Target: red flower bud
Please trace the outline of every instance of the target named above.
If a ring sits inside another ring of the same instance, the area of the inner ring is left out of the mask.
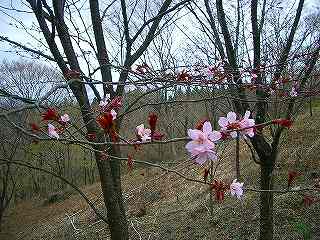
[[[218,202],[222,202],[224,199],[224,195],[225,191],[229,188],[229,185],[224,184],[223,182],[218,180],[214,180],[214,181],[211,185],[211,189],[214,190],[215,190],[215,195],[216,199]]]
[[[153,133],[152,139],[153,137],[153,140],[162,140],[162,139],[164,136],[164,134],[160,132],[156,131]]]
[[[149,124],[151,132],[151,136],[153,136],[155,131],[158,117],[157,117],[156,113],[150,113],[148,119]]]
[[[289,128],[292,126],[293,122],[292,120],[288,119],[274,119],[273,121],[272,119],[272,124],[279,124],[281,126]]]
[[[108,130],[112,127],[113,123],[113,117],[111,113],[109,112],[105,113],[103,115],[99,115],[96,120],[97,120],[97,121],[103,129]]]
[[[55,109],[51,108],[48,108],[46,112],[42,114],[42,119],[43,121],[52,120],[57,121],[59,118],[59,116]]]
[[[35,123],[31,123],[30,125],[32,132],[34,132],[35,133],[40,131],[40,127]]]

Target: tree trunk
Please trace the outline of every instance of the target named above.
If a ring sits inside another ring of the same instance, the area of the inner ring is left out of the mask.
[[[271,192],[261,192],[260,197],[260,240],[272,240],[273,238],[273,193]],[[262,161],[261,168],[261,174],[260,178],[261,184],[261,189],[264,190],[269,190],[273,189],[273,177],[272,173],[273,171],[273,166],[270,164],[264,164],[267,162],[274,162],[269,160],[270,161]]]
[[[111,235],[111,239],[122,240],[129,240],[128,227],[123,202],[121,185],[120,172],[120,160],[110,159],[111,158],[101,160],[101,153],[96,153],[96,159],[98,167],[101,184],[101,187],[104,198],[104,202],[107,210],[107,215],[109,227]],[[119,149],[113,148],[110,154],[114,156],[119,156]]]

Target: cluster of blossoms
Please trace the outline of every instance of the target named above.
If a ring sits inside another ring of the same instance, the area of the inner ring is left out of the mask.
[[[108,97],[103,100],[100,101],[99,106],[100,113],[96,119],[100,126],[105,132],[109,134],[112,140],[113,141],[117,141],[117,136],[115,127],[115,121],[117,116],[117,112],[122,106],[122,98],[120,97],[116,97],[111,100]]]
[[[234,179],[232,183],[230,185],[226,184],[223,182],[215,179],[211,185],[211,189],[214,190],[216,199],[218,202],[222,202],[224,199],[224,193],[228,190],[229,190],[232,196],[236,196],[239,200],[243,194],[243,187],[244,183],[241,183],[236,180],[238,179]]]
[[[188,131],[188,135],[191,139],[191,141],[186,145],[186,149],[191,153],[191,157],[196,160],[194,161],[199,164],[203,164],[208,160],[216,160],[217,158],[215,150],[215,142],[216,142],[221,139],[222,135],[220,132],[212,130],[212,127],[210,122],[206,121],[203,125],[202,130],[196,129],[189,129]]]
[[[136,126],[136,135],[138,140],[143,142],[147,142],[147,141],[151,140],[151,129],[146,128],[145,129],[144,124],[143,124]]]
[[[158,131],[156,131],[156,128],[158,117],[155,113],[150,113],[148,117],[148,123],[150,127],[151,128],[145,128],[144,124],[141,124],[136,127],[136,134],[137,140],[141,142],[145,142],[153,140],[161,140],[164,135]]]
[[[196,129],[188,129],[188,136],[192,139],[188,144],[187,142],[186,148],[191,155],[195,162],[199,164],[204,164],[208,160],[216,160],[217,158],[215,149],[215,145],[218,141],[223,140],[229,137],[235,138],[239,135],[254,137],[254,129],[255,123],[254,119],[250,119],[250,111],[246,111],[245,115],[241,119],[237,120],[237,115],[233,112],[229,112],[226,117],[220,117],[218,123],[220,127],[220,131],[212,130],[212,126],[210,122],[206,121]]]
[[[245,114],[242,118],[238,119],[236,113],[232,112],[229,112],[226,117],[220,117],[218,123],[221,129],[218,131],[213,130],[210,122],[206,120],[197,124],[196,129],[188,129],[188,136],[190,137],[191,141],[187,143],[185,147],[190,154],[192,159],[198,164],[202,165],[209,160],[213,161],[217,160],[217,156],[216,152],[215,147],[218,142],[226,139],[230,136],[232,138],[236,138],[242,136],[246,139],[246,136],[253,137],[255,133],[254,130],[255,120],[250,118],[251,112],[247,110]],[[215,190],[216,198],[217,201],[222,201],[224,198],[224,192],[228,189],[230,189],[231,195],[236,195],[239,199],[243,193],[243,183],[239,183],[236,179],[229,185],[225,185],[223,182],[215,180],[211,185],[213,190]],[[208,174],[208,171],[205,171],[205,182]]]
[[[150,128],[145,128],[144,124],[142,124],[138,125],[135,129],[136,138],[133,142],[134,151],[128,154],[127,163],[129,169],[131,170],[133,167],[133,157],[135,153],[139,151],[141,147],[140,143],[145,143],[149,141],[157,140],[161,140],[163,137],[165,135],[158,131],[156,131],[156,129],[158,118],[157,114],[153,112],[150,112],[148,118],[148,123]]]
[[[276,95],[277,92],[279,96],[284,96],[289,97],[287,96],[294,97],[298,97],[299,93],[299,84],[297,81],[293,81],[290,77],[280,77],[280,78],[275,80],[271,85],[269,89],[269,93],[272,95]],[[291,88],[287,86],[289,82],[291,82]]]
[[[60,116],[57,111],[53,108],[48,108],[42,115],[42,121],[51,121],[51,123],[48,123],[47,126],[48,131],[48,135],[53,138],[59,139],[59,133],[61,133],[63,131],[70,119],[69,115],[67,114],[66,113]],[[33,132],[37,132],[41,130],[39,126],[37,124],[33,123],[29,125],[31,125],[31,128]],[[53,123],[55,122],[61,125],[58,127],[56,127]]]
[[[233,130],[238,130],[242,129],[239,132],[239,134],[242,134],[245,138],[247,134],[247,136],[252,137],[254,136],[254,132],[255,120],[249,118],[251,114],[250,111],[246,111],[245,114],[242,119],[238,120],[237,121],[237,116],[235,112],[229,112],[226,117],[220,117],[218,122],[219,126],[220,124],[221,130],[224,135],[230,131],[229,133],[232,138],[236,138],[238,135],[237,131],[231,131]]]

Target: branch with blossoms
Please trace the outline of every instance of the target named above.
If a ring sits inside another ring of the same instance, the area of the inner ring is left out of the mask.
[[[136,147],[140,145],[151,144],[163,144],[181,141],[187,141],[191,140],[185,147],[191,155],[191,159],[196,163],[201,165],[208,161],[216,161],[218,157],[215,149],[215,145],[227,140],[238,138],[238,136],[242,136],[245,140],[248,137],[253,137],[258,128],[259,131],[264,127],[273,124],[277,124],[283,127],[291,127],[293,121],[286,119],[277,119],[260,124],[255,124],[255,120],[250,118],[251,113],[248,110],[242,118],[238,118],[235,112],[229,112],[226,117],[220,117],[219,121],[220,131],[212,130],[211,122],[207,121],[198,123],[195,129],[189,129],[188,134],[189,138],[172,139],[165,141],[157,141],[164,136],[156,131],[156,127],[158,118],[155,113],[151,113],[148,118],[150,129],[144,127],[144,123],[136,127],[136,135],[137,139],[134,141],[128,141],[118,135],[114,130],[115,119],[117,114],[112,107],[116,107],[118,109],[121,104],[119,99],[116,101],[108,103],[105,99],[99,105],[104,114],[98,116],[97,120],[102,128],[111,136],[112,141],[98,144],[119,145],[130,145]],[[230,188],[231,194],[240,198],[243,193],[243,183],[239,183],[236,178],[231,184],[225,184],[221,181],[217,180],[207,183],[206,179],[203,181],[195,179],[189,178],[178,172],[167,168],[160,165],[143,161],[133,160],[132,154],[126,158],[120,158],[103,153],[106,159],[127,160],[131,169],[134,162],[139,163],[146,164],[153,167],[157,167],[163,170],[174,173],[187,180],[200,183],[209,184],[215,192],[217,201],[222,201],[224,197],[224,192]],[[48,109],[42,116],[44,121],[55,121],[60,124],[65,124],[70,120],[69,116],[65,114],[61,116],[53,109]],[[48,135],[59,140],[58,132],[49,128],[53,125],[48,125]],[[274,192],[284,192],[284,190],[274,190]],[[248,188],[249,191],[257,191],[256,189]],[[33,131],[40,131],[34,126]],[[118,142],[118,139],[122,139],[124,142]],[[96,144],[89,141],[90,145]],[[92,148],[91,151],[98,151]]]
[[[66,127],[70,122],[70,117],[66,113],[60,116],[56,110],[52,108],[48,108],[47,111],[42,114],[42,119],[44,122],[51,121],[47,125],[47,134],[50,138],[41,137],[35,133],[45,133],[45,126],[41,127],[35,123],[30,123],[30,132],[15,124],[14,127],[22,131],[29,136],[39,141],[49,141],[55,139],[69,144],[80,143],[94,146],[105,145],[131,146],[144,145],[167,144],[192,140],[191,134],[189,137],[174,138],[166,140],[160,140],[165,136],[161,132],[155,131],[155,122],[151,123],[151,128],[145,128],[143,124],[137,126],[135,131],[136,135],[136,140],[127,140],[119,135],[117,132],[112,132],[114,138],[118,138],[123,141],[113,141],[97,142],[93,141],[95,137],[93,135],[87,134],[87,140],[76,139],[74,136],[69,136],[75,139],[73,140],[69,138],[64,138],[60,136],[66,128]],[[252,136],[254,131],[261,130],[265,127],[271,125],[281,125],[279,126],[290,128],[293,122],[289,119],[276,119],[264,123],[251,125],[253,119],[249,121],[246,117],[240,121],[231,122],[235,116],[235,112],[230,112],[227,117],[230,120],[225,120],[225,118],[221,118],[220,123],[221,128],[220,132],[214,131],[217,136],[218,140],[229,140],[228,135],[232,138],[236,138],[237,132],[248,133]],[[117,113],[113,109],[110,111],[98,116],[97,120],[100,124],[101,128],[110,133],[110,129],[114,128]],[[157,117],[155,113],[151,113],[149,117],[149,121],[154,121]],[[198,126],[197,125],[198,130],[202,129],[204,122]],[[53,122],[55,122],[61,127],[54,127]],[[206,127],[211,123],[205,122]],[[249,124],[250,126],[246,126],[245,124]],[[248,110],[247,115],[250,114]],[[224,121],[228,121],[230,123],[224,122]]]

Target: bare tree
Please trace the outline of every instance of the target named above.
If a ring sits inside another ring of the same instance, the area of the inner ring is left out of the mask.
[[[16,98],[22,98],[37,100],[41,99],[52,87],[62,82],[63,78],[57,71],[46,65],[34,62],[17,61],[9,62],[4,60],[0,66],[0,76],[1,80],[0,87],[2,96],[6,97],[15,95]],[[66,99],[68,92],[64,90],[51,95],[47,100],[47,104],[57,104],[61,103]],[[14,100],[13,98],[2,98],[2,106],[8,105],[6,107],[12,108],[17,107],[17,103],[21,105],[18,99]]]
[[[298,31],[299,23],[304,3],[304,0],[300,0],[297,5],[293,5],[293,11],[289,12],[282,22],[283,26],[277,26],[278,36],[276,32],[270,32],[270,22],[274,23],[274,16],[267,15],[276,12],[272,9],[278,7],[266,1],[259,1],[253,0],[250,5],[241,1],[237,1],[237,7],[224,4],[222,0],[212,1],[204,0],[204,5],[200,6],[196,3],[190,10],[203,28],[206,33],[207,37],[212,42],[211,48],[217,49],[221,59],[227,59],[227,69],[232,77],[228,80],[230,84],[228,88],[232,89],[231,96],[240,100],[233,100],[233,109],[240,114],[244,113],[246,109],[250,109],[253,107],[247,101],[251,96],[246,92],[240,70],[244,68],[243,63],[255,73],[257,73],[257,78],[254,83],[258,85],[255,91],[256,99],[256,103],[254,107],[256,110],[255,120],[257,124],[265,122],[268,118],[268,105],[266,101],[270,96],[268,88],[260,87],[270,84],[272,89],[286,71],[290,60],[296,51],[305,52],[305,50],[302,46],[309,46],[312,53],[308,59],[300,70],[295,69],[294,77],[300,76],[299,84],[300,91],[304,91],[307,82],[319,56],[320,44],[319,34],[310,38],[305,36],[299,46],[294,44],[294,40]],[[266,191],[260,193],[260,240],[273,239],[273,193],[267,190],[273,190],[273,172],[277,156],[280,138],[284,128],[279,126],[277,129],[272,129],[272,140],[270,141],[263,131],[257,131],[256,135],[250,139],[252,145],[259,157],[259,163],[261,170],[261,175],[260,179],[261,189]],[[288,119],[294,118],[300,104],[293,98],[281,112],[278,116],[284,116]],[[263,66],[267,64],[274,64],[274,71],[270,74],[264,74]],[[281,42],[277,48],[273,48],[269,45],[277,42],[274,36],[269,37],[274,33]],[[243,24],[242,31],[240,27],[242,22],[251,22],[251,32],[246,30],[247,25]],[[280,21],[283,14],[280,9],[276,15]],[[246,10],[250,10],[250,16],[242,14]],[[238,52],[244,52],[248,55],[239,55]],[[303,37],[302,30],[298,34]],[[287,34],[283,34],[287,28]],[[247,35],[251,36],[249,41]],[[204,6],[206,11],[202,10]],[[253,62],[251,57],[253,54]],[[233,85],[232,82],[237,84]]]
[[[50,6],[45,0],[27,0],[38,22],[39,28],[45,39],[52,56],[48,57],[42,53],[41,56],[56,62],[60,69],[67,79],[72,75],[72,80],[76,79],[79,81],[69,81],[68,84],[76,99],[79,105],[87,132],[96,135],[96,142],[104,142],[106,136],[95,120],[92,107],[89,101],[88,91],[85,86],[85,82],[90,86],[98,100],[102,99],[97,89],[91,82],[92,71],[90,72],[90,64],[85,55],[85,50],[80,47],[81,57],[78,56],[79,44],[81,38],[80,34],[73,34],[70,30],[74,29],[76,33],[80,30],[74,25],[78,22],[74,21],[69,18],[70,8],[81,15],[79,4],[72,2],[53,0]],[[111,50],[108,50],[106,42],[105,33],[103,26],[104,20],[108,15],[116,1],[111,2],[105,9],[101,15],[100,5],[103,4],[97,0],[89,0],[91,23],[87,24],[83,16],[80,21],[87,34],[87,40],[85,40],[93,51],[98,62],[98,68],[93,70],[93,73],[100,71],[103,84],[103,97],[110,93],[111,99],[120,96],[124,93],[124,85],[127,81],[129,70],[134,63],[140,58],[152,41],[163,17],[178,10],[191,0],[186,0],[173,4],[173,0],[166,0],[160,3],[157,10],[148,12],[149,6],[147,2],[141,1],[140,5],[144,5],[145,13],[143,19],[136,31],[133,27],[136,23],[130,18],[135,9],[136,4],[131,5],[124,1],[120,1],[121,17],[118,27],[125,42],[123,48],[124,58],[116,89],[113,88],[113,80],[111,68],[110,54]],[[99,170],[102,190],[107,211],[109,225],[112,239],[128,239],[128,228],[123,203],[120,176],[120,162],[113,159],[106,161],[100,161],[103,157],[103,151],[107,150],[110,155],[120,156],[119,148],[116,146],[95,145],[96,155],[96,162]],[[34,53],[40,53],[35,49],[31,49],[8,39],[2,38],[2,39],[10,42],[25,50],[29,50]],[[85,75],[81,67],[82,58],[86,60],[89,71],[89,76]],[[94,36],[93,40],[88,32],[93,30]],[[120,120],[116,126],[120,128]],[[58,47],[61,43],[62,48]]]

